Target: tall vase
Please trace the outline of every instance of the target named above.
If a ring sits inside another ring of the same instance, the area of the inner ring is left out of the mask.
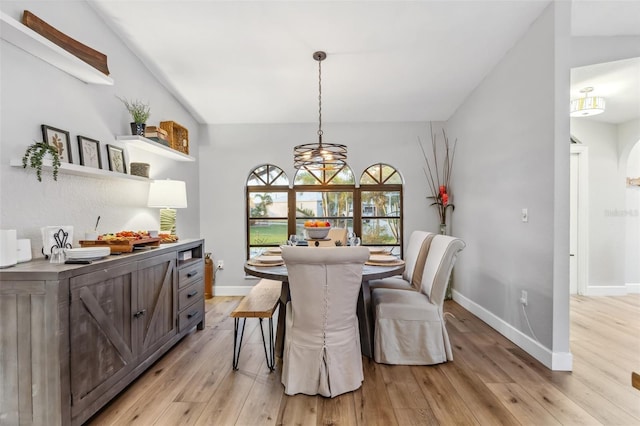
[[[452,291],[451,287],[453,278],[453,271],[451,271],[451,275],[450,275],[445,294],[445,300],[451,300],[452,298]],[[440,223],[440,228],[439,226],[440,234],[443,235],[447,235],[447,227],[446,223]]]

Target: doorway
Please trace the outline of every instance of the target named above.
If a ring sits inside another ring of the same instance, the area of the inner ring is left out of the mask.
[[[588,147],[580,144],[572,143],[570,147],[570,267],[570,294],[585,295],[587,291],[588,273],[588,153]]]

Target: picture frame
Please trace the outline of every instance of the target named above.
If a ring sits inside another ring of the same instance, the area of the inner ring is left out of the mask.
[[[100,143],[99,141],[83,136],[79,135],[77,136],[78,142],[79,154],[80,160],[80,164],[84,166],[100,169],[102,169],[101,157],[100,152]]]
[[[127,174],[125,158],[124,157],[124,151],[123,149],[113,145],[107,144],[107,150],[109,166],[109,170],[115,172]]]
[[[64,130],[43,124],[41,125],[43,140],[44,142],[58,150],[58,154],[61,162],[73,163],[72,156],[69,132]]]

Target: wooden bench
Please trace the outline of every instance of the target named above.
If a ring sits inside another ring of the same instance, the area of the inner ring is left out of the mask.
[[[273,324],[273,315],[278,305],[281,293],[282,282],[268,279],[261,279],[240,302],[236,308],[231,312],[230,317],[234,318],[234,338],[233,369],[237,371],[245,324],[247,318],[258,318],[260,322],[260,327],[265,353],[266,360],[268,368],[273,371],[275,366]],[[268,350],[262,323],[263,318],[269,318],[269,350]]]

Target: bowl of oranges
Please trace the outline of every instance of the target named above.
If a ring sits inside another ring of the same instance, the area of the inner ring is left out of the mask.
[[[309,239],[323,239],[327,238],[327,236],[331,228],[330,222],[326,221],[307,221],[304,223],[304,227],[307,233]]]

